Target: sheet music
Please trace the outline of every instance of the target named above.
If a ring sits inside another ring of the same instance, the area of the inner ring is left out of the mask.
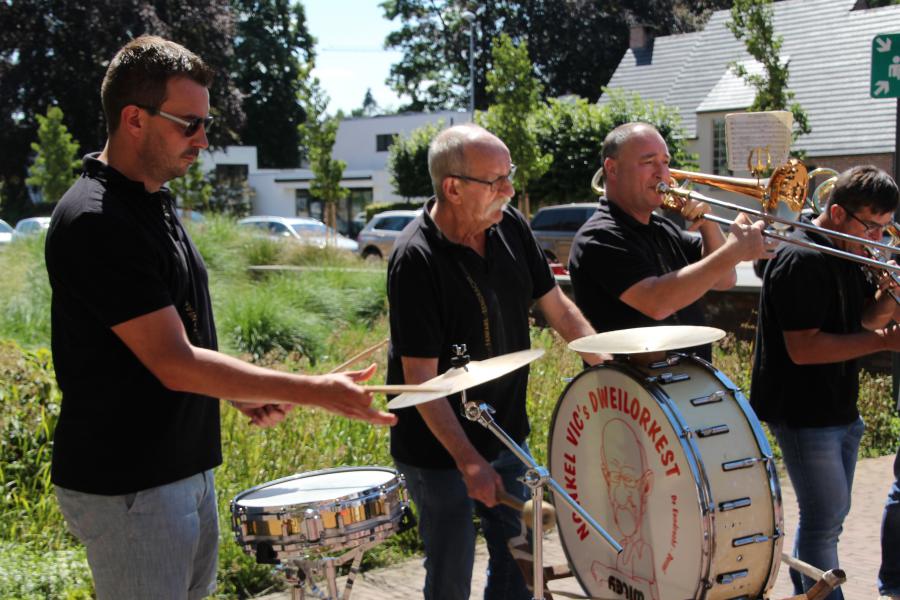
[[[764,112],[746,112],[726,114],[725,125],[728,166],[731,171],[748,171],[748,158],[752,157],[752,164],[762,163],[764,169],[767,165],[774,168],[786,162],[788,158],[792,141],[793,114],[788,111],[766,111]]]

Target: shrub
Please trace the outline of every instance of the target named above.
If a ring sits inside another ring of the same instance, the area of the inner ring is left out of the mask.
[[[94,597],[92,580],[83,548],[38,552],[18,544],[0,541],[0,598],[14,598],[18,600],[44,600],[51,598],[70,600],[89,600]]]

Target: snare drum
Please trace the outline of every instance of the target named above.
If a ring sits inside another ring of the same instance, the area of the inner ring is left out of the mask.
[[[237,542],[250,554],[255,554],[259,563],[276,563],[288,558],[302,557],[353,548],[365,542],[382,540],[411,525],[411,516],[403,476],[393,469],[381,467],[343,467],[293,475],[254,487],[237,495],[231,502],[233,528]]]
[[[619,556],[572,510],[555,498],[560,536],[571,568],[588,595],[636,600],[731,600],[760,598],[775,582],[781,553],[783,522],[780,489],[769,446],[756,418],[743,395],[726,376],[702,359],[674,354],[665,361],[645,366],[615,361],[584,371],[568,385],[556,407],[551,427],[549,451],[550,473],[581,506],[625,548]]]

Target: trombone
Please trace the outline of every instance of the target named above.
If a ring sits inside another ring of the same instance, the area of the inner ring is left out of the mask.
[[[688,199],[702,202],[758,217],[769,223],[778,223],[797,228],[813,231],[825,236],[861,245],[865,248],[877,248],[891,254],[900,250],[895,246],[835,231],[800,221],[778,217],[770,212],[781,202],[796,212],[800,211],[806,201],[809,179],[805,166],[794,158],[777,168],[765,184],[753,179],[727,177],[670,169],[673,179],[671,183],[660,182],[657,186],[657,191],[664,195],[663,205],[674,210],[680,210]],[[900,274],[900,266],[888,264],[884,261],[859,255],[832,247],[787,236],[771,230],[764,230],[763,235],[783,242],[797,245],[895,274]],[[752,197],[760,201],[764,210],[756,210],[706,196],[695,191],[679,187],[675,177],[693,183],[699,183]],[[605,196],[605,190],[600,184],[603,174],[602,167],[595,174],[591,182],[591,190],[599,196]],[[733,221],[710,214],[703,214],[702,218],[724,225],[732,225]]]

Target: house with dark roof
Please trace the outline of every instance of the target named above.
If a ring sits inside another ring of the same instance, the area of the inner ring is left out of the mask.
[[[897,100],[870,98],[870,75],[873,40],[879,34],[900,33],[900,5],[869,9],[863,0],[785,0],[772,4],[775,30],[783,39],[780,59],[789,61],[789,87],[810,118],[811,134],[800,136],[793,148],[805,151],[807,165],[843,169],[857,164],[872,163],[892,173],[898,108]],[[607,85],[639,93],[642,98],[678,108],[691,152],[698,154],[701,172],[727,175],[724,117],[727,113],[743,111],[752,103],[755,91],[734,75],[728,65],[735,60],[745,65],[750,72],[761,72],[761,66],[747,54],[743,42],[736,39],[726,26],[731,17],[729,10],[716,11],[703,29],[695,32],[654,38],[642,26],[632,28],[631,45]]]

